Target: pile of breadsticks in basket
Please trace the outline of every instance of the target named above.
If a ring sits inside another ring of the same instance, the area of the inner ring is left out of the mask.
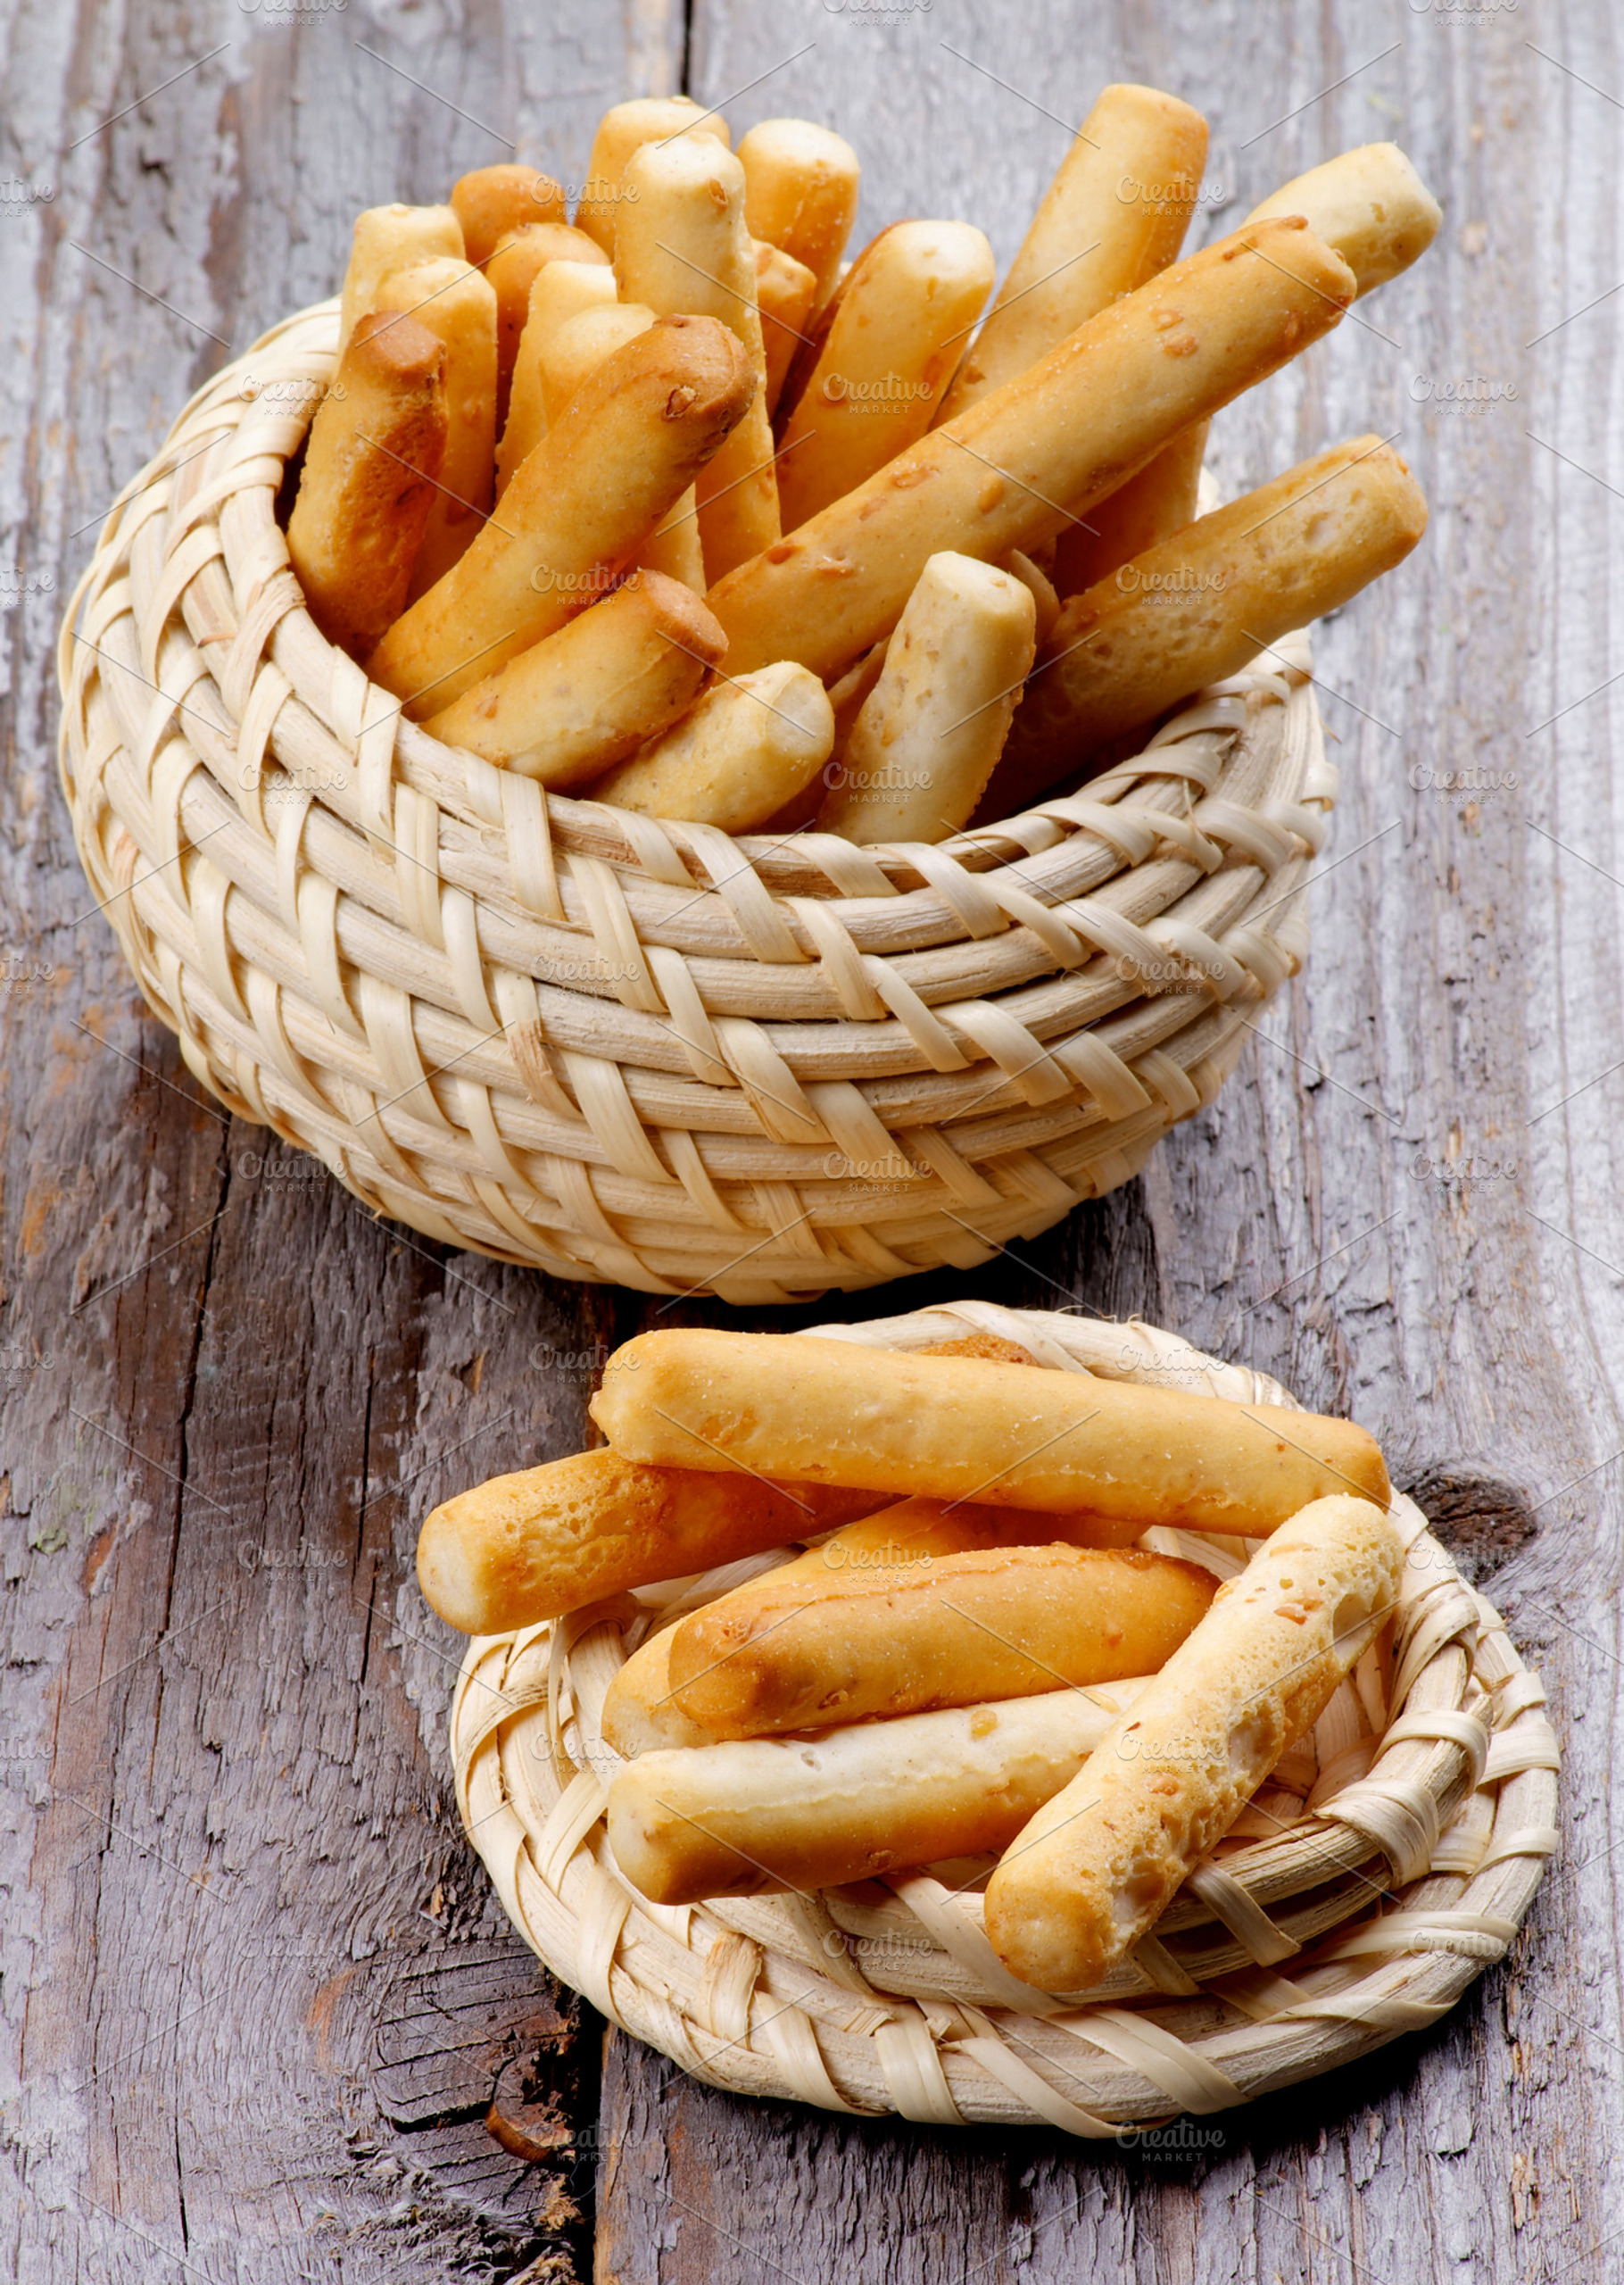
[[[609,1846],[626,1881],[657,1905],[785,1889],[807,1891],[947,1864],[959,1889],[983,1881],[986,1934],[1013,1974],[1054,1994],[1090,1990],[1139,1942],[1355,1670],[1367,1703],[1383,1704],[1403,1554],[1379,1447],[1351,1423],[1041,1366],[1019,1346],[981,1334],[907,1352],[824,1337],[676,1329],[639,1335],[613,1354],[591,1410],[609,1446],[485,1483],[435,1509],[419,1534],[418,1578],[434,1609],[473,1635],[604,1621],[631,1652],[597,1698],[576,1680],[575,1710],[588,1764],[607,1782]]]
[[[1334,445],[1225,507],[1197,512],[1208,418],[1337,326],[1350,303],[1409,266],[1433,238],[1440,210],[1396,145],[1359,147],[1286,185],[1227,237],[1179,260],[1206,156],[1206,120],[1176,97],[1123,84],[1106,88],[1075,138],[994,301],[991,247],[968,222],[899,220],[842,262],[858,199],[858,157],[839,134],[801,120],[761,122],[733,151],[725,120],[682,98],[626,102],[603,118],[572,222],[559,183],[525,165],[491,166],[461,178],[443,207],[381,206],[359,216],[343,287],[338,364],[312,421],[286,532],[314,622],[439,740],[557,790],[728,831],[834,831],[859,843],[940,841],[975,818],[1002,818],[1134,752],[1170,707],[1242,669],[1404,558],[1425,528],[1425,503],[1401,460],[1373,435]]]

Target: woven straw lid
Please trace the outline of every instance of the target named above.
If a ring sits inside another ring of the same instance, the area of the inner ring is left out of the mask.
[[[965,1271],[1136,1173],[1163,1131],[1214,1100],[1261,1004],[1305,956],[1304,889],[1335,795],[1300,636],[1181,710],[1137,757],[1012,820],[940,843],[859,848],[832,834],[740,837],[566,798],[430,737],[315,627],[289,564],[278,495],[336,359],[337,301],[294,316],[207,383],[114,508],[68,611],[61,648],[62,771],[81,860],[144,993],[200,1081],[235,1113],[318,1155],[356,1197],[438,1241],[571,1277],[778,1304],[949,1265]]]
[[[641,1593],[635,1622],[624,1598],[521,1633],[473,1641],[454,1691],[450,1728],[460,1810],[514,1925],[547,1966],[615,2022],[715,2086],[858,2114],[897,2113],[924,2123],[1038,2123],[1101,2139],[1183,2112],[1211,2113],[1332,2068],[1441,2016],[1513,1939],[1555,1844],[1556,1748],[1539,1679],[1522,1664],[1494,1608],[1464,1582],[1413,1502],[1396,1495],[1391,1513],[1408,1549],[1390,1662],[1373,1649],[1123,1965],[1094,1992],[1050,1999],[1007,1974],[987,1941],[979,1891],[993,1861],[939,1866],[812,1896],[776,1895],[670,1908],[643,1900],[614,1865],[605,1832],[606,1782],[619,1764],[599,1726],[607,1686],[636,1641],[787,1557],[789,1550]],[[1157,1328],[966,1302],[861,1325],[817,1327],[819,1336],[907,1349],[979,1329],[1020,1342],[1043,1365],[1253,1403],[1296,1404],[1264,1375],[1219,1363]],[[1254,1544],[1154,1530],[1140,1543],[1237,1570]]]

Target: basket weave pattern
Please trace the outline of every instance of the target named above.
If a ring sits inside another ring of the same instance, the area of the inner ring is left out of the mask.
[[[932,845],[858,848],[832,835],[740,838],[564,798],[431,738],[315,629],[291,569],[276,506],[287,466],[336,362],[336,301],[294,316],[207,384],[114,509],[70,610],[60,651],[62,775],[81,859],[144,992],[200,1081],[236,1113],[317,1154],[358,1198],[438,1240],[567,1276],[773,1304],[950,1264],[965,1270],[1131,1176],[1166,1127],[1210,1101],[1241,1051],[1248,1019],[1305,955],[1304,889],[1335,794],[1300,638],[1182,710],[1140,755],[996,828]]]
[[[541,1959],[607,2016],[714,2086],[857,2114],[896,2113],[925,2123],[1045,2123],[1098,2140],[1183,2112],[1212,2113],[1324,2071],[1439,2018],[1516,1934],[1555,1841],[1556,1749],[1538,1678],[1521,1663],[1492,1606],[1466,1584],[1413,1503],[1397,1495],[1392,1511],[1408,1548],[1390,1662],[1372,1650],[1123,1967],[1093,1993],[1049,1999],[1007,1975],[985,1937],[979,1890],[992,1861],[942,1866],[812,1896],[776,1895],[678,1908],[650,1905],[625,1882],[607,1849],[604,1786],[619,1762],[601,1737],[601,1709],[611,1678],[639,1639],[790,1555],[788,1550],[515,1634],[473,1641],[453,1695],[451,1732],[460,1812],[513,1923]],[[968,1303],[858,1326],[820,1326],[821,1335],[906,1349],[977,1328],[1023,1342],[1042,1364],[1255,1403],[1294,1403],[1272,1380],[1212,1359],[1156,1328]],[[1239,1568],[1246,1542],[1206,1541],[1204,1552]],[[1181,1533],[1153,1531],[1143,1544],[1191,1552]]]

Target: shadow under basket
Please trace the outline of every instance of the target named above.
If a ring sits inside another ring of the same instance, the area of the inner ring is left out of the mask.
[[[1016,818],[940,843],[858,847],[829,834],[740,837],[564,797],[430,737],[315,627],[287,558],[278,494],[336,360],[337,301],[294,316],[205,385],[110,515],[62,628],[61,767],[79,856],[144,993],[200,1082],[236,1114],[317,1155],[360,1201],[436,1241],[565,1276],[749,1304],[792,1302],[949,1265],[966,1271],[1133,1176],[1165,1129],[1213,1101],[1259,1008],[1305,954],[1305,889],[1335,794],[1300,636],[1180,710],[1139,755]]]
[[[1006,1972],[985,1934],[981,1891],[994,1860],[962,1860],[812,1894],[776,1893],[674,1908],[648,1903],[618,1874],[603,1825],[607,1783],[621,1763],[601,1736],[603,1697],[626,1655],[650,1633],[787,1557],[792,1550],[639,1594],[635,1622],[624,1598],[521,1633],[472,1641],[452,1696],[451,1744],[460,1816],[511,1921],[542,1961],[604,2015],[710,2085],[745,2094],[943,2126],[986,2121],[1118,2140],[1181,2112],[1214,2114],[1325,2072],[1440,2019],[1518,1934],[1556,1840],[1557,1750],[1539,1679],[1522,1663],[1494,1608],[1468,1584],[1412,1500],[1396,1495],[1390,1511],[1407,1548],[1389,1658],[1374,1646],[1135,1949],[1097,1990],[1050,1998]],[[968,1302],[864,1325],[818,1326],[820,1336],[904,1350],[980,1330],[1017,1341],[1044,1366],[1247,1403],[1295,1404],[1264,1375],[1219,1362],[1157,1328]],[[1237,1571],[1255,1544],[1156,1529],[1139,1543]]]

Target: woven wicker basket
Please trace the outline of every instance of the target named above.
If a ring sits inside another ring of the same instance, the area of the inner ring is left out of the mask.
[[[1323,2072],[1438,2018],[1516,1934],[1554,1845],[1557,1752],[1538,1678],[1520,1662],[1496,1611],[1464,1582],[1413,1503],[1399,1495],[1392,1510],[1409,1549],[1390,1661],[1373,1650],[1122,1970],[1094,1992],[1049,2000],[1007,1974],[986,1940],[979,1894],[990,1858],[803,1898],[783,1895],[673,1909],[648,1904],[617,1874],[604,1836],[605,1779],[618,1765],[598,1724],[607,1685],[639,1637],[783,1558],[787,1550],[645,1593],[634,1628],[625,1600],[470,1647],[455,1691],[450,1726],[460,1815],[515,1925],[544,1963],[610,2018],[712,2085],[864,2115],[896,2112],[924,2123],[1045,2123],[1089,2138],[1115,2137],[1182,2111],[1210,2113]],[[1264,1375],[1217,1362],[1156,1328],[967,1303],[857,1326],[820,1326],[822,1335],[905,1349],[976,1328],[1022,1342],[1043,1364],[1258,1403],[1295,1401]],[[1239,1568],[1247,1543],[1206,1541],[1203,1558]],[[1152,1532],[1145,1544],[1192,1552],[1180,1533]]]
[[[858,848],[833,835],[739,839],[564,798],[431,738],[316,630],[287,561],[277,498],[336,357],[336,301],[294,316],[207,383],[114,509],[68,612],[61,647],[62,769],[81,860],[144,992],[200,1081],[236,1113],[317,1154],[358,1198],[439,1241],[567,1275],[667,1292],[708,1289],[735,1303],[785,1302],[949,1264],[966,1270],[1137,1172],[1164,1129],[1210,1101],[1244,1045],[1248,1019],[1305,954],[1304,889],[1334,794],[1300,636],[1182,710],[1137,759],[995,829],[934,845]]]

